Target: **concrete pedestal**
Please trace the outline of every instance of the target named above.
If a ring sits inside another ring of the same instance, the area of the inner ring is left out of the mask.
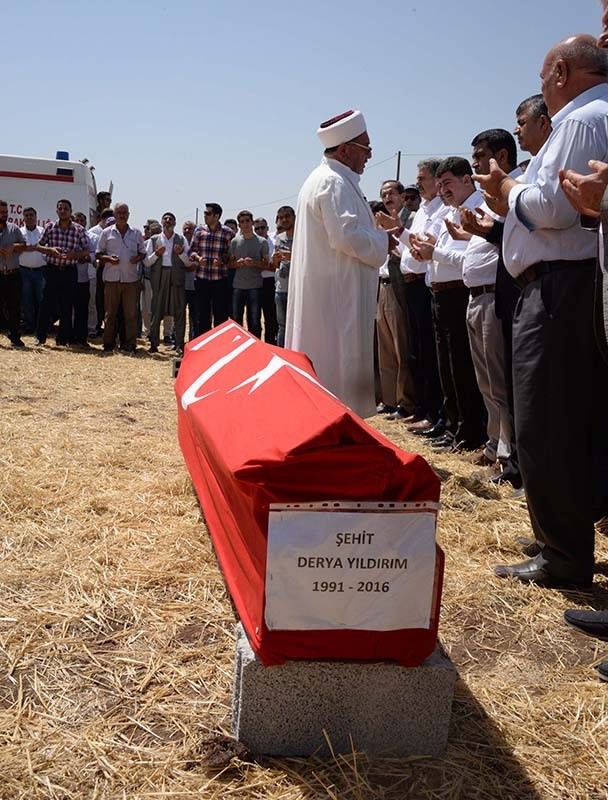
[[[290,661],[284,665],[265,668],[253,652],[241,625],[237,625],[232,727],[234,735],[254,754],[292,756],[329,755],[329,750],[323,733],[325,729],[335,753],[345,753],[353,751],[397,756],[420,755],[443,756],[446,747],[456,673],[455,667],[439,646],[418,668],[404,668],[392,663]]]

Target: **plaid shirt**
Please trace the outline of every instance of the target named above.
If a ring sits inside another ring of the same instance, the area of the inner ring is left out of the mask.
[[[72,221],[67,229],[61,228],[58,221],[47,224],[39,242],[40,246],[57,248],[62,252],[72,252],[85,251],[88,255],[89,251],[89,245],[84,228]],[[61,260],[53,256],[46,256],[47,263],[56,266],[63,266],[74,265],[78,263],[77,259]]]
[[[206,260],[197,266],[196,277],[200,279],[215,280],[226,278],[228,274],[229,246],[234,234],[232,230],[226,226],[218,225],[215,230],[211,230],[205,223],[195,230],[190,247],[190,253],[195,253]],[[213,263],[217,258],[219,265]]]

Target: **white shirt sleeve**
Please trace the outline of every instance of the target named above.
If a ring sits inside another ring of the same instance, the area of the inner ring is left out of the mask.
[[[585,175],[589,173],[588,154],[598,148],[594,141],[597,135],[593,127],[575,119],[566,119],[561,123],[548,143],[535,185],[519,185],[512,188],[509,197],[509,205],[515,212],[519,220],[528,230],[569,228],[577,222],[578,213],[571,205],[560,187],[558,171],[563,166]]]
[[[152,243],[152,238],[149,238],[145,243],[146,255],[144,261],[144,266],[149,267],[158,260],[158,257],[154,251]]]

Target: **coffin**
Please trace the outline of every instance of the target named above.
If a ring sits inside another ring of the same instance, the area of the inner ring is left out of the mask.
[[[345,627],[336,601],[362,601],[356,592],[360,585],[371,588],[365,604],[388,603],[389,597],[381,595],[387,583],[372,569],[361,584],[361,572],[347,572],[346,554],[354,567],[372,563],[356,532],[339,539],[334,524],[328,545],[347,543],[342,573],[324,572],[325,561],[308,561],[306,529],[318,533],[304,516],[308,528],[299,528],[300,544],[291,561],[276,559],[270,576],[285,593],[285,608],[293,607],[292,619],[310,619],[303,628],[279,628],[269,620],[282,618],[274,590],[272,615],[266,616],[269,519],[290,521],[292,512],[324,513],[311,519],[336,521],[331,512],[374,512],[410,520],[412,513],[436,514],[440,479],[420,456],[404,452],[363,421],[319,383],[310,360],[303,354],[267,345],[230,320],[188,344],[175,382],[179,441],[229,591],[254,651],[267,666],[293,659],[393,660],[405,666],[419,665],[434,649],[437,637],[444,562],[443,553],[435,543],[433,522],[431,571],[424,580],[429,587],[428,618],[424,627],[400,627],[393,620],[382,630],[373,629],[375,619],[400,619],[399,603],[393,602],[391,614],[370,614],[363,627]],[[324,629],[320,620],[301,611],[300,596],[288,597],[290,581],[276,572],[283,562],[301,568],[311,591],[332,582],[323,578],[350,576],[342,584],[341,596],[327,592],[323,600],[333,622]],[[273,540],[280,546],[293,527],[273,527]],[[387,558],[377,561],[403,566],[404,560]],[[313,552],[325,552],[317,540]],[[402,593],[389,600],[403,601]]]

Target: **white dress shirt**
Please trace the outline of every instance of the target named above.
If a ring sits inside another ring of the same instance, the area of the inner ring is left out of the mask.
[[[429,263],[416,261],[412,256],[409,247],[409,234],[427,234],[438,236],[443,220],[450,210],[442,201],[441,197],[437,196],[430,200],[423,200],[418,210],[415,214],[411,227],[403,232],[400,238],[403,248],[400,265],[401,273],[425,274]]]
[[[474,235],[469,241],[465,254],[463,265],[463,280],[466,286],[470,288],[495,284],[499,252],[498,246],[489,242],[485,238]],[[504,218],[494,213],[486,204],[482,203],[481,210],[499,222],[504,222]],[[515,179],[519,178],[523,173],[519,166],[508,174]]]
[[[157,236],[152,237],[146,241],[146,256],[144,260],[145,267],[150,267],[158,260],[152,240],[154,238],[156,241],[156,248],[164,246],[165,250],[161,258],[161,267],[168,268],[172,266],[173,247],[175,238],[175,233],[168,239],[163,231]],[[183,236],[184,250],[179,256],[180,260],[187,266],[190,264],[189,257],[189,250],[187,240]]]
[[[519,184],[511,189],[509,196],[509,212],[506,219],[503,240],[503,256],[507,270],[515,278],[531,265],[541,261],[564,260],[576,261],[594,258],[597,246],[597,233],[581,228],[578,212],[572,207],[560,187],[558,171],[561,167],[585,174],[591,172],[587,162],[591,159],[608,161],[608,85],[603,83],[582,92],[552,118],[553,130],[543,147],[529,165],[524,176],[525,184]]]
[[[444,220],[441,220],[441,227],[433,253],[433,259],[429,263],[429,278],[431,283],[442,283],[463,279],[463,267],[465,252],[469,242],[453,239],[447,229]],[[483,199],[480,191],[475,191],[460,205],[473,209],[481,205]],[[458,208],[451,207],[445,218],[460,224],[460,216]]]

